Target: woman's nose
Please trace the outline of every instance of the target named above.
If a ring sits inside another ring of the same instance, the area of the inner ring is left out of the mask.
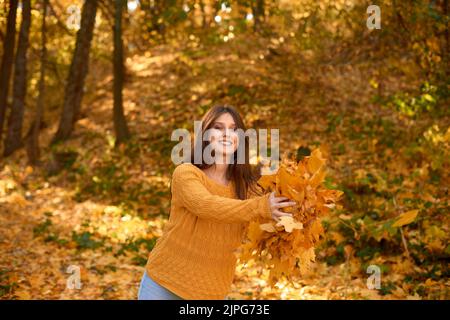
[[[234,129],[229,128],[225,128],[225,130],[223,132],[223,136],[230,136],[233,130]]]

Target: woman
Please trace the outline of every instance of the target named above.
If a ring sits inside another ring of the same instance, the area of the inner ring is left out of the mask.
[[[170,216],[168,222],[150,254],[139,289],[138,299],[143,300],[188,299],[204,300],[211,299],[224,299],[229,291],[233,280],[237,259],[234,253],[242,242],[248,222],[259,217],[278,219],[282,216],[291,216],[290,214],[281,212],[280,208],[294,205],[296,202],[285,202],[286,197],[275,197],[273,193],[260,196],[256,188],[256,178],[252,173],[248,158],[248,138],[241,142],[235,130],[239,128],[246,131],[241,117],[233,106],[215,106],[206,113],[202,120],[202,136],[196,138],[202,146],[202,151],[210,144],[217,162],[209,165],[204,162],[194,165],[194,148],[192,149],[190,162],[177,166],[172,175],[171,190],[172,194]],[[240,143],[245,143],[245,164],[239,164],[235,161],[229,165],[230,156],[237,160],[237,149]],[[202,137],[208,129],[211,134],[206,142]]]

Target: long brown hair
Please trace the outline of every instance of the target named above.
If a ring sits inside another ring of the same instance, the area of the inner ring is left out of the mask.
[[[256,182],[258,178],[258,172],[252,170],[252,168],[249,162],[249,139],[246,135],[244,139],[245,147],[245,164],[237,164],[237,149],[233,155],[234,159],[233,163],[228,165],[226,176],[228,180],[233,181],[235,188],[235,192],[238,198],[242,200],[247,199],[247,192],[250,188],[255,194],[260,194],[259,190],[256,187]],[[241,129],[245,132],[247,130],[242,118],[236,108],[230,105],[215,105],[202,117],[202,126],[201,135],[195,137],[195,143],[201,143],[202,147],[202,155],[204,150],[209,145],[209,141],[203,141],[203,137],[206,131],[214,125],[215,120],[223,114],[228,113],[231,115],[235,123],[237,129]],[[208,164],[203,161],[203,155],[200,164],[194,163],[194,152],[195,144],[192,146],[190,162],[202,170],[210,167],[214,164]],[[243,142],[240,140],[239,144]]]

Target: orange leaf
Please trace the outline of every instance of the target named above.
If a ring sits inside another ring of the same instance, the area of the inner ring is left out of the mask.
[[[415,209],[417,210],[411,210],[407,212],[403,213],[398,217],[396,221],[392,226],[394,227],[398,227],[412,223],[415,219],[416,218],[419,211],[419,210]]]

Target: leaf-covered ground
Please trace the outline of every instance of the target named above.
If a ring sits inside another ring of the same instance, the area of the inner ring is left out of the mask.
[[[307,50],[299,51],[286,39],[261,40],[247,35],[225,44],[206,44],[195,36],[185,43],[159,45],[145,53],[127,58],[127,83],[124,92],[124,106],[134,140],[115,150],[112,123],[112,74],[94,54],[81,119],[71,140],[44,151],[42,168],[27,168],[24,150],[2,162],[0,176],[0,299],[135,299],[146,258],[167,219],[170,197],[168,185],[173,166],[170,160],[172,130],[181,127],[192,129],[193,122],[214,103],[230,103],[240,108],[249,127],[280,128],[281,151],[294,152],[301,146],[312,148],[318,146],[327,151],[328,183],[345,192],[344,209],[325,221],[326,237],[317,252],[318,260],[309,274],[290,284],[281,282],[275,289],[267,285],[267,271],[256,265],[239,265],[229,299],[449,299],[448,264],[448,170],[442,169],[442,158],[448,151],[448,119],[408,119],[387,106],[387,97],[420,86],[413,64],[388,56],[370,60],[363,50],[350,58],[334,52],[319,56]],[[421,210],[416,223],[394,232],[384,221],[411,209]],[[42,145],[47,145],[56,127],[59,109],[49,109],[46,115],[47,128],[42,131]],[[371,263],[381,267],[381,290],[368,290],[366,269]],[[69,266],[80,266],[82,289],[67,288]]]

